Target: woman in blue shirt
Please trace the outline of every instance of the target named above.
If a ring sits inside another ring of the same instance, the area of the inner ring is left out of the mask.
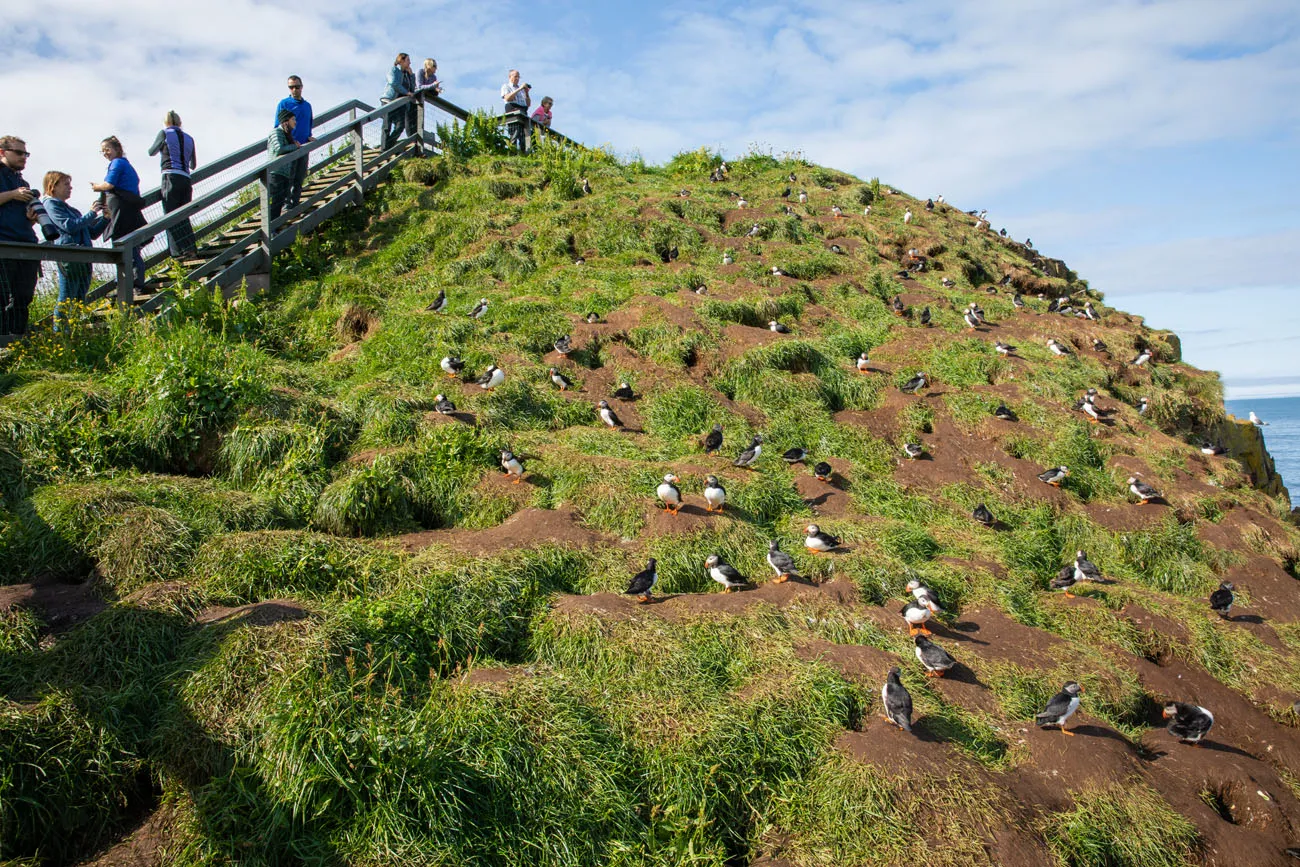
[[[80,211],[66,202],[72,193],[72,179],[70,175],[57,171],[48,171],[43,178],[44,204],[47,214],[60,234],[52,244],[70,246],[91,246],[93,240],[101,234],[109,223],[102,214],[103,206],[98,200],[92,207],[92,213],[83,216]],[[59,330],[59,320],[65,318],[65,304],[70,301],[84,302],[91,280],[91,266],[87,263],[60,262],[58,267],[59,275],[59,294],[55,314],[55,330]]]
[[[115,135],[101,141],[101,154],[110,162],[104,181],[92,184],[94,191],[107,194],[105,206],[109,220],[105,240],[118,241],[147,224],[143,214],[144,201],[141,197],[139,176],[124,155],[124,149]],[[140,245],[133,249],[134,286],[142,292],[145,287],[145,269]]]
[[[386,89],[381,99],[381,105],[409,95],[415,91],[416,85],[415,75],[411,68],[409,53],[398,53],[388,76]],[[387,150],[401,136],[404,126],[409,137],[416,135],[417,110],[415,104],[411,103],[404,109],[390,113],[386,118],[382,146],[382,150]]]

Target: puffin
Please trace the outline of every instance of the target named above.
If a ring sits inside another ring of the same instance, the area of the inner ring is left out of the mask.
[[[1073,576],[1076,581],[1083,581],[1099,583],[1104,581],[1101,571],[1087,556],[1085,551],[1077,549],[1073,567]]]
[[[750,582],[733,567],[725,562],[716,554],[712,554],[707,557],[705,564],[709,577],[724,587],[724,593],[747,586]]]
[[[931,326],[931,311],[929,306],[925,306],[919,317],[919,321],[922,326],[927,327]]]
[[[883,716],[886,722],[893,724],[905,732],[911,732],[911,718],[913,710],[912,699],[910,694],[900,680],[900,667],[894,666],[889,671],[887,680],[881,691],[882,706],[884,711]]]
[[[1061,590],[1067,598],[1075,598],[1070,589],[1076,584],[1075,571],[1072,564],[1066,564],[1059,571],[1056,577],[1050,580],[1049,584],[1049,588],[1053,590]]]
[[[1094,424],[1100,423],[1101,418],[1091,396],[1087,396],[1080,402],[1079,407],[1080,411],[1088,418],[1089,423]]]
[[[1219,587],[1210,594],[1209,601],[1210,608],[1222,618],[1228,618],[1235,598],[1233,592],[1235,588],[1233,583],[1225,581],[1220,583]]]
[[[602,399],[597,403],[598,412],[601,419],[607,426],[613,429],[620,429],[624,427],[622,422],[606,400]]]
[[[792,171],[788,176],[787,180],[791,183],[797,182],[797,178],[796,174]]]
[[[833,217],[837,219],[841,218],[843,213],[841,208],[837,205],[833,205],[831,209]]]
[[[924,625],[933,617],[934,610],[925,604],[912,599],[899,611],[908,624],[909,628],[909,636],[915,636],[919,633],[930,635],[928,628]]]
[[[667,261],[676,261],[679,257],[679,248],[675,245],[669,249],[667,253]]]
[[[445,289],[440,289],[436,297],[425,309],[429,312],[441,313],[446,309],[447,303],[447,299]]]
[[[779,540],[774,539],[770,541],[767,561],[776,573],[775,583],[785,583],[790,577],[800,578],[794,559],[788,554],[779,549]]]
[[[1047,348],[1056,356],[1067,356],[1072,354],[1072,351],[1066,346],[1054,338],[1049,338],[1046,344]]]
[[[900,317],[904,316],[906,308],[901,299],[901,296],[896,294],[891,301],[891,310],[893,314]]]
[[[510,449],[503,449],[501,453],[501,465],[504,471],[507,476],[514,476],[514,484],[518,484],[522,480],[523,466],[521,462]]]
[[[1150,402],[1149,398],[1143,396],[1139,401],[1138,412],[1139,416],[1145,416],[1149,408]]]
[[[781,193],[780,197],[784,199],[788,199],[792,194],[792,189],[790,186],[786,186]]]
[[[577,266],[581,266],[585,265],[585,259],[582,255],[575,258],[574,263]]]
[[[933,211],[935,206],[933,199],[927,199],[924,207],[927,212]]]
[[[1164,718],[1170,720],[1166,730],[1178,739],[1182,744],[1197,746],[1214,725],[1214,716],[1207,708],[1183,702],[1169,702],[1163,709],[1162,714]]]
[[[926,634],[914,635],[915,653],[918,659],[926,670],[926,677],[943,677],[946,672],[953,668],[956,663],[955,659],[946,651],[928,638]]]
[[[867,352],[862,352],[856,360],[856,369],[861,373],[867,373],[870,369],[870,361]]]
[[[1073,736],[1073,732],[1067,731],[1066,724],[1069,718],[1077,711],[1080,701],[1079,696],[1083,693],[1083,689],[1078,683],[1071,681],[1064,684],[1061,690],[1050,699],[1043,711],[1036,715],[1035,722],[1041,728],[1053,726],[1058,726],[1063,734]]]
[[[977,522],[986,527],[993,527],[996,523],[996,519],[992,512],[988,508],[985,503],[980,502],[974,509],[972,513],[972,518]]]
[[[1133,366],[1140,367],[1149,362],[1152,356],[1150,349],[1144,347],[1130,363]]]
[[[722,513],[726,500],[726,492],[716,476],[708,475],[703,492],[706,503],[706,511]]]
[[[442,394],[436,394],[434,408],[439,414],[450,415],[456,412],[456,408],[453,402],[448,399]]]
[[[1016,414],[1002,402],[994,411],[993,416],[1000,420],[1014,422],[1019,420]]]
[[[722,265],[730,265],[734,263],[734,258],[730,252],[724,252],[722,259]]]
[[[1025,246],[1028,248],[1032,250],[1033,248],[1032,240],[1026,237]]]
[[[572,388],[572,382],[555,368],[551,367],[549,370],[549,375],[550,379],[562,392]]]
[[[1017,349],[1015,345],[1008,344],[999,340],[1000,341],[995,341],[994,347],[996,352],[1000,355],[1006,357],[1015,353]]]
[[[771,275],[779,277],[787,277],[790,275],[779,267],[774,265],[770,269]]]
[[[593,311],[588,313],[585,321],[589,324],[598,324],[600,320],[599,314]]]
[[[910,460],[915,460],[920,458],[924,453],[924,447],[918,443],[907,442],[903,444],[902,449],[906,457]]]
[[[987,324],[984,310],[975,302],[973,301],[968,304],[968,309],[979,324],[983,325]]]
[[[691,193],[690,189],[683,188],[678,191],[678,196],[682,198],[690,197]]]
[[[805,528],[805,546],[811,553],[826,553],[840,546],[840,540],[836,537],[821,530],[817,524],[811,524]]]
[[[582,191],[584,195],[590,195],[592,192],[592,187],[590,184],[588,179],[584,177],[582,180]]]
[[[657,581],[657,563],[655,558],[650,558],[645,568],[634,575],[624,593],[628,595],[635,595],[639,596],[638,605],[652,602],[651,592]]]
[[[707,294],[707,287],[705,284],[701,284],[694,289],[694,293],[700,296]]]
[[[828,462],[823,461],[817,463],[813,469],[814,476],[820,481],[827,482],[831,481],[833,474],[833,469]]]
[[[951,288],[956,285],[955,281],[947,277],[941,278],[941,285],[945,288]]]
[[[864,207],[863,216],[869,216],[871,212],[871,207],[872,206],[868,205]]]
[[[903,217],[903,222],[910,225],[913,215],[909,208],[905,213]]]
[[[1098,321],[1100,317],[1093,307],[1090,301],[1085,302],[1084,313],[1085,318],[1091,321]]]
[[[1051,468],[1038,475],[1039,480],[1047,484],[1060,488],[1065,477],[1069,475],[1068,468],[1064,465]]]
[[[1130,476],[1127,481],[1130,493],[1138,498],[1138,505],[1144,505],[1153,500],[1160,499],[1161,495],[1157,490],[1141,481],[1135,476]]]
[[[482,297],[479,302],[472,308],[469,315],[474,319],[481,319],[487,311],[489,304],[488,299]]]
[[[733,462],[733,466],[752,469],[760,456],[762,451],[761,447],[762,437],[756,434],[752,439],[750,444],[746,449],[741,452]]]
[[[1018,292],[1013,295],[1012,303],[1015,308],[1023,308],[1026,306],[1022,294]]]
[[[554,341],[553,346],[556,352],[562,356],[566,356],[572,352],[572,345],[570,335],[565,334]]]
[[[1225,454],[1226,450],[1222,445],[1205,440],[1200,449],[1203,454],[1211,456],[1219,456]]]
[[[633,391],[629,384],[625,381],[620,383],[618,388],[612,393],[612,397],[621,401],[627,402],[633,400],[635,396]]]
[[[794,447],[783,453],[782,458],[787,464],[794,464],[804,461],[807,456],[806,450],[800,447]]]
[[[979,325],[980,321],[973,309],[967,309],[964,313],[963,318],[969,331],[975,331]]]
[[[743,196],[739,196],[737,202],[737,209],[743,209],[748,206],[748,202]]]
[[[900,387],[901,392],[911,394],[916,394],[922,389],[928,387],[928,382],[927,375],[923,372],[919,372]]]
[[[916,601],[929,609],[933,613],[937,613],[941,608],[938,597],[932,589],[917,579],[911,579],[904,588],[912,594]]]
[[[502,383],[505,377],[504,371],[494,365],[490,365],[483,374],[479,376],[475,383],[483,389],[488,390],[494,388]]]
[[[791,333],[789,327],[775,320],[771,320],[769,323],[769,328],[771,332],[782,334],[787,334]]]
[[[440,367],[448,376],[453,378],[458,376],[465,366],[465,362],[457,356],[445,356],[440,363]]]
[[[798,194],[798,201],[802,204],[806,204],[808,200],[808,196],[806,190],[801,189]]]
[[[941,193],[935,200],[937,204],[942,204],[946,201],[944,196]]]
[[[656,495],[664,504],[665,510],[674,516],[680,511],[682,504],[681,492],[677,485],[680,480],[675,474],[669,473],[664,476],[662,482],[656,487]]]
[[[844,250],[837,244],[831,244],[829,248],[832,253],[838,255],[844,255]]]
[[[723,443],[722,424],[714,424],[713,428],[704,438],[703,443],[705,454],[715,453],[719,451]]]
[[[1099,338],[1094,338],[1092,341],[1092,347],[1095,352],[1109,356],[1109,349],[1106,343]]]
[[[758,237],[761,233],[761,227],[759,223],[754,223],[751,228],[747,235],[749,237]]]

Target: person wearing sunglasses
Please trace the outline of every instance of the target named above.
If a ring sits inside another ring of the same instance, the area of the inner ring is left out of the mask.
[[[276,108],[274,126],[278,126],[281,112],[287,110],[294,113],[296,124],[293,130],[293,137],[299,146],[315,140],[313,134],[313,112],[311,104],[303,98],[303,81],[298,75],[290,75],[287,80],[289,95],[281,100]],[[290,210],[299,204],[308,167],[308,155],[304,154],[294,165],[294,170],[286,201]]]
[[[36,244],[37,238],[33,226],[36,216],[30,205],[37,197],[37,191],[33,190],[21,174],[30,155],[23,140],[14,135],[0,136],[0,242]],[[32,260],[0,259],[0,334],[24,334],[27,329],[28,311],[40,272],[40,262]]]

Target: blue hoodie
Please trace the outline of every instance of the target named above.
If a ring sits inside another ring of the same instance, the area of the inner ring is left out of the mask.
[[[311,104],[304,99],[287,96],[280,101],[276,108],[272,126],[279,126],[279,115],[281,111],[288,110],[294,114],[297,122],[292,135],[295,141],[300,144],[305,144],[312,137],[313,115]]]

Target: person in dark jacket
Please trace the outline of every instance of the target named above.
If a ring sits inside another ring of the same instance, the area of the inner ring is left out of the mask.
[[[105,207],[109,221],[104,238],[116,242],[148,224],[143,215],[144,201],[140,194],[139,176],[125,156],[123,146],[116,136],[110,136],[101,141],[101,155],[110,162],[104,181],[92,184],[92,189],[105,195]],[[140,244],[133,249],[134,282],[136,289],[143,292],[145,285],[145,269]]]
[[[22,176],[29,154],[24,141],[15,135],[0,136],[0,242],[36,244],[37,238],[33,226],[35,214],[30,205],[38,196]],[[24,334],[27,328],[28,310],[40,272],[40,262],[34,260],[0,259],[0,334]]]
[[[53,241],[53,245],[89,247],[108,225],[108,221],[102,214],[104,205],[97,200],[92,207],[92,213],[83,216],[80,211],[67,203],[72,193],[72,177],[58,170],[45,173],[42,186],[45,196],[43,204],[50,221],[58,231],[58,238]],[[84,302],[91,281],[92,271],[90,263],[60,262],[58,266],[59,278],[59,294],[55,312],[55,331],[60,329],[60,321],[65,318],[68,301]]]
[[[148,152],[151,157],[161,153],[161,193],[164,213],[171,213],[192,201],[192,184],[190,172],[197,167],[196,152],[193,138],[181,129],[181,117],[174,111],[167,111],[164,120],[165,128],[159,132]],[[176,259],[197,253],[191,222],[186,219],[167,231],[169,254]]]
[[[289,195],[294,176],[296,162],[291,161],[286,164],[272,168],[268,174],[268,190],[270,219],[274,221],[280,217],[285,203]],[[274,160],[300,148],[293,135],[297,121],[293,111],[284,108],[277,116],[278,124],[268,138],[268,158]]]
[[[388,76],[386,89],[381,99],[381,104],[385,104],[414,93],[416,86],[415,75],[411,68],[409,53],[398,53]],[[404,126],[408,135],[414,136],[416,132],[417,118],[417,108],[413,102],[404,109],[388,113],[385,125],[382,146],[382,150],[387,150],[400,137]]]
[[[298,75],[290,75],[287,80],[287,85],[290,95],[281,100],[276,108],[274,124],[279,125],[279,113],[287,109],[294,113],[296,120],[294,139],[298,144],[302,145],[315,140],[312,134],[314,118],[311,104],[303,98],[303,81]],[[308,157],[305,153],[294,165],[294,176],[288,199],[289,207],[295,207],[299,204],[308,166]]]

